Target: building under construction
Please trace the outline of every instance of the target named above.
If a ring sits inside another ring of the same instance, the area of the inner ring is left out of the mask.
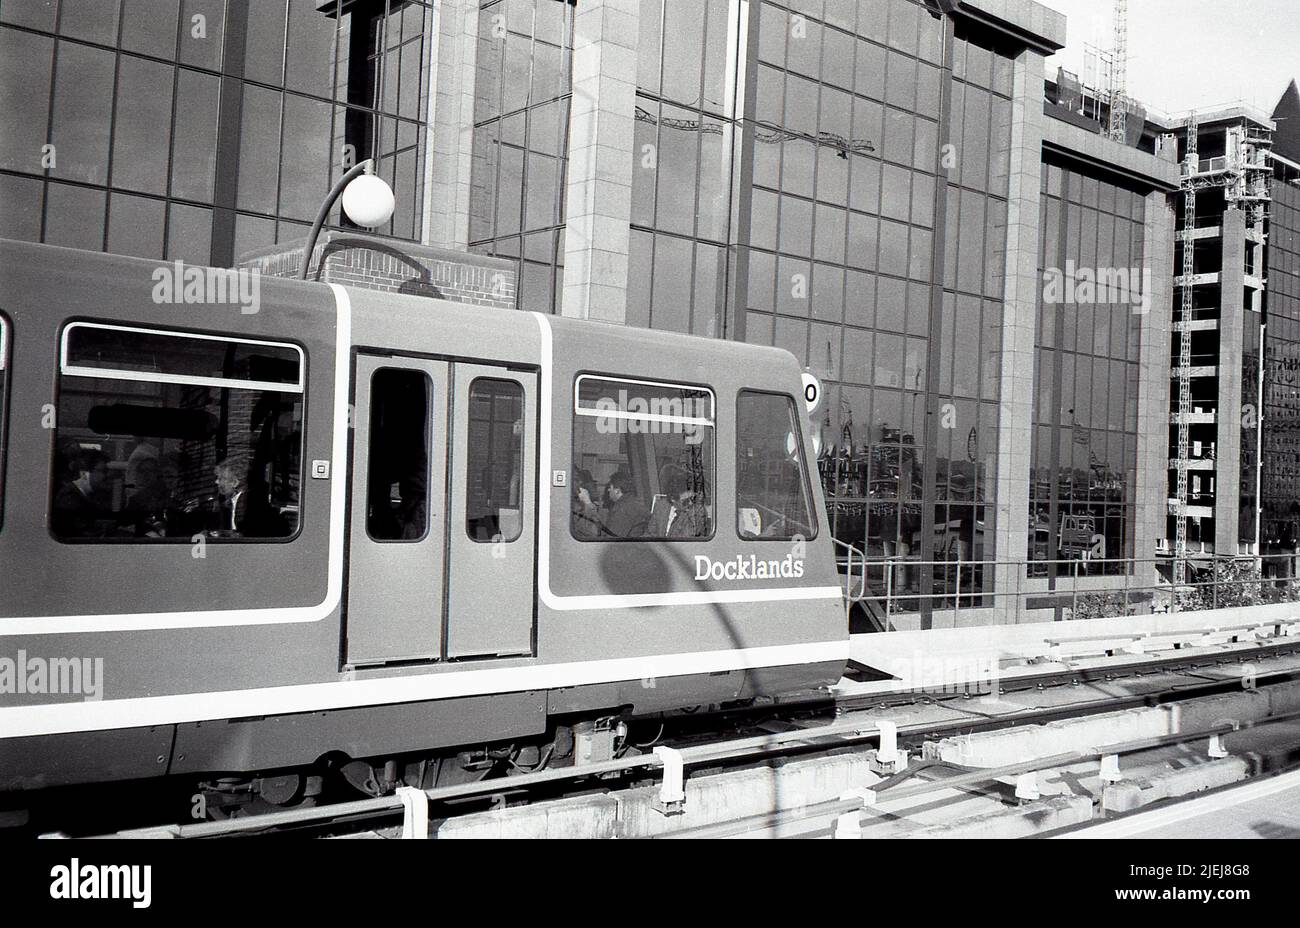
[[[1186,578],[1186,564],[1204,568],[1214,556],[1261,558],[1265,575],[1293,575],[1300,529],[1300,297],[1297,258],[1300,215],[1300,93],[1293,81],[1271,114],[1244,103],[1173,116],[1156,113],[1107,86],[1093,86],[1062,69],[1045,86],[1048,113],[1181,166],[1180,190],[1170,196],[1175,215],[1169,365],[1170,387],[1167,520],[1155,551],[1169,559],[1171,577]]]
[[[1297,481],[1297,368],[1300,364],[1300,292],[1297,288],[1297,233],[1300,229],[1300,156],[1293,133],[1278,130],[1300,116],[1300,97],[1293,82],[1271,116],[1244,105],[1189,116],[1156,140],[1160,152],[1175,144],[1183,173],[1175,240],[1174,323],[1171,341],[1171,390],[1168,547],[1178,574],[1186,558],[1196,563],[1207,555],[1263,557],[1267,573],[1289,573],[1300,529],[1300,485]]]

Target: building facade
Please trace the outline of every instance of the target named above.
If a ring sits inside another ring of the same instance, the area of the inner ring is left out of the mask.
[[[469,252],[464,281],[513,269],[503,294],[520,308],[785,347],[826,383],[818,459],[836,540],[872,562],[869,583],[894,599],[892,612],[866,602],[859,622],[921,627],[1049,617],[1064,591],[1105,587],[1142,573],[1166,536],[1170,337],[1177,165],[1149,150],[1108,140],[1044,101],[1044,58],[1065,43],[1065,18],[1029,0],[471,0],[175,0],[4,0],[0,20],[6,135],[0,142],[0,236],[228,266],[242,259],[284,273],[325,190],[356,159],[376,157],[399,202],[382,247],[432,261]],[[1081,287],[1102,273],[1114,288]]]
[[[332,181],[358,161],[371,157],[397,194],[397,209],[384,234],[416,241],[424,235],[431,49],[435,16],[431,3],[398,0],[281,0],[274,2],[226,0],[10,0],[0,5],[0,103],[6,126],[0,142],[0,236],[87,249],[224,266],[250,250],[303,237]]]
[[[1194,563],[1207,557],[1261,557],[1266,575],[1292,576],[1300,529],[1300,484],[1296,483],[1297,325],[1297,196],[1300,189],[1300,146],[1291,134],[1277,131],[1300,112],[1300,98],[1293,82],[1271,117],[1244,105],[1198,115],[1195,123],[1166,121],[1159,125],[1182,161],[1182,189],[1177,202],[1174,342],[1171,353],[1171,404],[1168,536],[1175,541],[1180,520],[1184,523],[1185,546]],[[1179,469],[1186,471],[1185,501],[1179,498]],[[1182,328],[1188,329],[1188,359],[1181,355]],[[1178,384],[1185,377],[1188,391],[1180,404]]]

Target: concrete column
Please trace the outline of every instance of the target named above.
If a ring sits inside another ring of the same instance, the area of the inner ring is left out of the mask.
[[[1169,194],[1155,190],[1145,198],[1145,222],[1143,246],[1143,268],[1150,283],[1150,292],[1144,294],[1145,313],[1141,317],[1138,381],[1136,478],[1132,491],[1134,502],[1134,557],[1139,560],[1155,558],[1157,541],[1167,535],[1167,499],[1173,494],[1168,485],[1168,447],[1170,435],[1170,346],[1172,318],[1174,236],[1176,213]],[[1152,565],[1138,564],[1135,575],[1140,581],[1152,577]]]
[[[626,321],[633,166],[633,133],[639,11],[639,0],[584,0],[576,6],[566,201],[565,260],[562,315],[622,324]]]
[[[994,574],[998,594],[1016,593],[1028,553],[1029,495],[1037,306],[1042,284],[1038,275],[1042,144],[1044,115],[1041,100],[1045,64],[1041,53],[1025,49],[1015,61],[1012,103],[1010,110],[1011,128],[1000,383],[1001,405],[997,452],[995,552],[998,562],[1014,561],[1017,566],[999,566]],[[1017,597],[1005,594],[996,600],[999,623],[1014,622],[1018,613]]]
[[[1240,495],[1242,385],[1244,330],[1245,220],[1240,210],[1226,210],[1222,222],[1222,268],[1220,282],[1220,303],[1218,399],[1215,475],[1215,552],[1220,555],[1238,554]]]
[[[428,106],[429,135],[425,171],[423,243],[438,247],[465,250],[469,239],[469,213],[478,40],[478,0],[437,3],[429,70],[433,80]]]

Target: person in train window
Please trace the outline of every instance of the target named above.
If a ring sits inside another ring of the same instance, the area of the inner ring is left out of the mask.
[[[209,529],[212,533],[222,535],[242,534],[245,528],[246,504],[246,494],[243,480],[235,463],[231,461],[225,460],[217,464],[213,470],[218,494],[211,500],[211,511],[212,517]]]
[[[160,460],[155,457],[145,457],[138,461],[135,469],[136,491],[128,497],[125,511],[137,537],[164,537],[168,535],[168,522],[174,519],[176,506],[175,493],[179,478],[179,466],[174,456],[169,455]]]
[[[571,523],[573,535],[580,539],[594,539],[602,534],[601,514],[594,500],[595,492],[595,481],[588,470],[580,468],[575,471],[574,490],[571,502]]]
[[[709,536],[710,531],[709,516],[688,474],[675,468],[660,481],[669,502],[656,508],[652,534],[657,537],[678,538],[697,538]]]
[[[115,526],[113,518],[108,456],[98,449],[83,449],[75,447],[65,454],[66,462],[64,475],[68,478],[56,493],[53,504],[52,525],[58,535],[71,538],[102,537],[111,533]]]
[[[646,536],[650,521],[650,512],[637,496],[635,483],[627,472],[621,470],[615,472],[610,479],[607,490],[611,505],[604,514],[603,523],[604,535],[619,538],[638,538]]]

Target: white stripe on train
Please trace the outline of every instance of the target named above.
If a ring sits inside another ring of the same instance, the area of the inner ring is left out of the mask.
[[[39,705],[0,709],[0,740],[22,737],[300,713],[610,683],[643,681],[681,676],[818,663],[845,663],[850,655],[847,637],[842,640],[716,651],[490,668],[476,670],[216,692]]]

